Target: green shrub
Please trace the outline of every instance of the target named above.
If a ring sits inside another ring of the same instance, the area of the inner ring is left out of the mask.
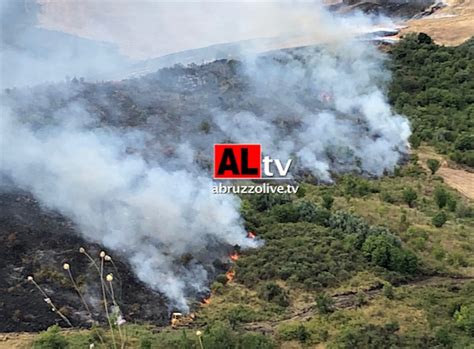
[[[457,200],[452,196],[454,195],[449,195],[446,205],[449,211],[451,212],[455,212],[457,207]]]
[[[438,169],[439,169],[441,164],[440,163],[438,160],[434,159],[428,159],[427,161],[427,165],[430,170],[432,175],[434,175]]]
[[[316,305],[319,313],[325,315],[323,314],[328,314],[334,311],[334,300],[329,295],[325,293],[320,293],[316,298]]]
[[[381,234],[379,235],[372,235],[367,238],[362,247],[362,251],[368,260],[379,266],[383,267],[390,270],[406,273],[414,273],[417,269],[417,257],[412,253],[401,248],[399,241],[397,241],[395,237],[388,234]]]
[[[238,349],[271,349],[276,348],[275,342],[269,337],[261,334],[255,333],[245,333],[239,337],[238,345]]]
[[[234,349],[237,339],[236,335],[225,323],[216,321],[212,325],[207,327],[202,337],[203,344],[204,348],[209,349]]]
[[[415,203],[418,196],[415,190],[411,188],[406,188],[403,192],[403,199],[406,204],[410,207],[413,207]]]
[[[471,336],[474,336],[474,305],[462,305],[459,310],[457,310],[454,314],[454,318],[457,325],[464,330]]]
[[[60,329],[58,325],[53,325],[47,329],[47,331],[41,333],[35,341],[33,345],[33,349],[64,349],[68,347],[68,342],[66,338],[60,333]]]
[[[443,226],[447,220],[447,217],[444,211],[439,211],[432,219],[432,223],[435,227],[439,228]]]
[[[285,341],[297,340],[303,343],[307,341],[310,337],[310,333],[302,323],[290,323],[288,324],[283,324],[278,327],[278,337]]]
[[[230,323],[233,328],[240,323],[247,323],[259,320],[258,319],[258,314],[252,307],[243,305],[238,305],[233,307],[227,311],[225,317]]]
[[[325,209],[330,210],[331,210],[334,200],[334,198],[330,195],[328,194],[324,194],[322,197],[322,204]]]
[[[327,348],[340,349],[356,349],[354,348],[367,349],[394,348],[400,347],[400,338],[396,335],[396,331],[398,331],[399,326],[395,323],[389,323],[384,326],[369,324],[352,325],[346,326],[336,338],[335,342],[330,344]]]
[[[387,298],[391,300],[395,298],[394,290],[392,284],[388,283],[385,283],[383,287],[383,295]]]
[[[285,290],[278,285],[274,282],[267,282],[260,286],[258,294],[261,298],[265,300],[276,304],[283,307],[287,307],[289,304],[288,296]]]
[[[437,205],[440,209],[446,206],[449,196],[448,192],[443,188],[439,186],[435,188],[434,195],[435,201]]]
[[[462,218],[469,218],[474,217],[474,210],[473,208],[469,206],[464,204],[461,204],[457,206],[456,213],[457,217]]]

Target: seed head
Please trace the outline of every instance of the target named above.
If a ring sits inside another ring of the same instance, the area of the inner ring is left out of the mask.
[[[196,334],[199,338],[202,334],[202,333],[199,329],[197,332],[196,330]]]
[[[107,276],[106,274],[106,279],[108,282],[112,282],[113,280],[113,275],[112,274],[108,274]]]
[[[104,258],[106,255],[105,251],[101,251],[99,255],[101,257],[99,258]]]
[[[65,270],[69,270],[70,269],[70,265],[68,263],[64,263],[63,265],[63,269]]]
[[[111,261],[112,258],[108,255],[105,255],[104,259],[106,260],[104,261]]]
[[[33,279],[34,281],[33,276],[31,276],[31,275],[27,277],[28,282],[29,281],[33,281]]]
[[[85,253],[85,249],[82,247],[80,247],[79,250],[80,253],[83,254]]]

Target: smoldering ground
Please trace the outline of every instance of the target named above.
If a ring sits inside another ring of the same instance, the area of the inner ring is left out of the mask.
[[[213,184],[210,173],[212,144],[224,142],[261,143],[265,153],[281,159],[293,158],[299,169],[309,171],[322,181],[330,182],[334,173],[354,172],[362,175],[379,176],[392,170],[408,147],[409,126],[406,118],[392,113],[383,93],[389,78],[383,66],[385,57],[373,46],[337,35],[340,22],[319,8],[325,19],[323,32],[334,32],[324,45],[274,51],[258,57],[248,55],[243,61],[221,60],[206,64],[167,68],[140,78],[113,82],[94,83],[75,79],[66,82],[5,91],[2,97],[2,118],[0,122],[1,150],[1,172],[20,188],[31,192],[47,207],[57,210],[74,221],[84,236],[126,256],[139,278],[167,296],[172,306],[188,310],[186,297],[206,290],[212,259],[222,257],[220,246],[239,245],[244,248],[257,247],[260,242],[247,238],[239,212],[239,198],[229,195],[213,195],[210,189]],[[194,259],[184,265],[176,262],[186,253]]]

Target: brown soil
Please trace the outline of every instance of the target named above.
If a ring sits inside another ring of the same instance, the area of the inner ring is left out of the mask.
[[[436,43],[446,45],[459,45],[474,36],[474,0],[449,0],[445,1],[448,6],[435,12],[431,15],[423,18],[410,20],[406,22],[407,28],[403,29],[400,34],[401,35],[411,32],[423,32],[431,36]]]
[[[30,348],[33,340],[36,334],[32,333],[10,333],[6,334],[0,334],[0,349],[21,349]]]
[[[430,148],[426,147],[422,147],[417,152],[419,159],[419,164],[427,170],[426,159],[438,159],[441,163],[441,167],[435,174],[442,177],[445,183],[455,189],[470,200],[474,200],[474,173],[460,167],[455,169],[456,165],[452,164],[447,161],[440,155],[436,153]]]

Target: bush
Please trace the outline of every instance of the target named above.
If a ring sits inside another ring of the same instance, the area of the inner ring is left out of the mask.
[[[204,331],[203,337],[202,339],[204,348],[209,349],[234,349],[237,338],[231,329],[227,325],[222,322],[216,321]]]
[[[464,204],[459,204],[461,205],[458,205],[456,210],[456,214],[458,218],[469,218],[474,217],[474,210],[473,208],[469,206]]]
[[[388,283],[385,283],[383,287],[383,295],[387,298],[391,300],[395,298],[394,291],[392,284]]]
[[[417,197],[418,197],[416,192],[414,189],[410,188],[406,188],[403,192],[403,199],[406,204],[410,207],[413,207],[415,202],[416,202]]]
[[[34,349],[64,349],[68,347],[68,342],[66,338],[60,333],[60,329],[58,325],[54,325],[50,327],[46,331],[40,334],[34,343]]]
[[[435,227],[439,228],[443,226],[447,220],[447,218],[446,214],[442,211],[439,211],[432,219],[432,223]]]
[[[413,253],[401,249],[400,244],[395,237],[388,234],[382,234],[378,235],[372,235],[367,238],[362,247],[362,251],[368,260],[379,266],[383,267],[389,270],[407,273],[414,273],[417,269],[417,258]]]
[[[331,195],[327,194],[324,194],[322,197],[322,205],[325,209],[330,210],[331,210],[334,200],[334,199]]]
[[[358,291],[356,295],[355,303],[356,307],[361,307],[367,304],[368,302],[367,298],[364,292],[362,291]]]
[[[316,303],[318,311],[321,314],[328,314],[334,311],[334,302],[332,298],[328,295],[325,293],[321,293],[323,294],[319,294],[316,298]]]
[[[434,196],[436,204],[437,204],[440,209],[446,206],[449,196],[448,192],[443,188],[439,186],[435,188],[434,195]]]
[[[336,341],[329,346],[329,348],[340,349],[348,349],[361,348],[368,349],[391,348],[395,348],[400,347],[400,339],[395,333],[398,329],[399,326],[395,323],[389,323],[384,326],[369,324],[350,325],[344,328],[336,339]]]
[[[449,195],[447,201],[446,205],[447,207],[450,212],[455,212],[456,210],[457,204],[457,200],[451,195]]]
[[[427,161],[427,165],[430,170],[432,175],[434,175],[438,169],[439,169],[441,164],[440,163],[438,160],[434,159],[428,159]]]
[[[287,204],[279,205],[272,208],[271,213],[271,215],[275,217],[276,221],[282,223],[294,223],[298,221],[300,217],[298,210],[298,209],[294,204],[290,203]]]
[[[310,334],[306,328],[302,323],[291,323],[287,324],[283,324],[279,326],[278,331],[278,335],[282,340],[286,341],[297,340],[303,343],[307,341],[310,337]]]
[[[274,342],[271,338],[261,334],[253,333],[246,333],[239,337],[239,344],[238,348],[245,349],[271,349],[276,348],[276,344]]]
[[[302,201],[295,204],[291,203],[275,206],[271,209],[271,213],[279,223],[285,223],[308,222],[326,226],[330,216],[330,212],[326,210],[319,209],[312,203],[308,201]]]
[[[259,320],[258,319],[258,315],[256,311],[252,307],[248,306],[240,305],[231,308],[226,314],[225,318],[228,319],[232,327],[235,328],[236,325],[240,323],[247,323]]]
[[[468,333],[470,336],[474,336],[474,305],[462,305],[459,310],[456,311],[454,315],[454,319],[455,319],[457,325]]]
[[[287,307],[289,304],[288,297],[286,291],[274,282],[265,282],[260,288],[258,293],[261,298],[267,301],[274,303],[283,307]]]

